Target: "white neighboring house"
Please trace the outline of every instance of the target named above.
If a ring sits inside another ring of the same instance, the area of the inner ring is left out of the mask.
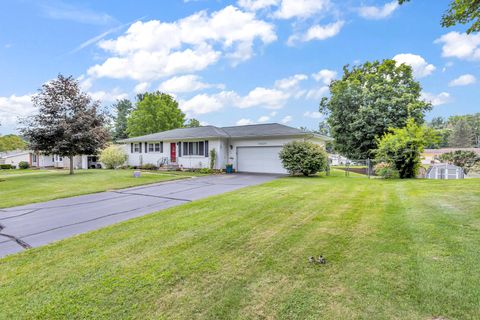
[[[10,164],[18,169],[19,162],[24,161],[29,163],[30,167],[45,168],[60,168],[69,169],[70,165],[69,158],[56,155],[46,155],[30,150],[19,150],[15,151],[11,151],[3,153],[0,153],[0,164]],[[97,160],[96,156],[79,155],[74,157],[74,169],[82,169],[97,168],[101,165]]]
[[[132,166],[140,166],[146,164],[153,164],[157,166],[161,164],[179,166],[185,168],[210,168],[210,152],[215,148],[216,156],[215,169],[224,169],[227,164],[232,164],[234,169],[239,172],[268,173],[286,173],[279,158],[279,153],[283,145],[294,140],[308,140],[323,146],[332,139],[325,136],[305,132],[295,128],[276,123],[226,127],[204,126],[192,128],[181,128],[138,137],[121,140],[120,143],[124,143],[128,158],[128,164]]]

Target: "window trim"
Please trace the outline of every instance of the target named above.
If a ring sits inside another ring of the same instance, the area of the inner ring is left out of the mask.
[[[203,141],[189,141],[183,142],[183,149],[182,156],[193,156],[204,157],[205,155],[205,141],[201,140]]]

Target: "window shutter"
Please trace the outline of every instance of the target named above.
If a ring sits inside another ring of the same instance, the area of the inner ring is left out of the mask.
[[[148,144],[149,143],[145,142],[145,153],[148,153]]]
[[[163,141],[161,141],[160,144],[160,152],[163,153]]]
[[[134,145],[135,144],[131,143],[131,153],[135,152],[134,151]]]
[[[178,142],[178,157],[181,157],[182,155],[182,143],[180,142]]]
[[[142,145],[143,145],[140,141],[139,146],[139,153],[142,153]]]
[[[209,148],[208,141],[205,141],[205,157],[209,157]]]

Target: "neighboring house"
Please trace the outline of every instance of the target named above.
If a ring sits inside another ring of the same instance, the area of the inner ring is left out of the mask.
[[[439,159],[440,155],[451,152],[459,150],[466,151],[472,151],[479,155],[480,157],[480,148],[442,148],[440,149],[425,149],[423,153],[422,154],[422,164],[431,164],[438,163],[442,162]]]
[[[181,128],[138,137],[121,140],[125,145],[128,156],[128,164],[132,166],[140,166],[145,164],[164,165],[176,165],[186,168],[208,168],[210,164],[210,152],[215,149],[216,154],[215,169],[224,169],[227,164],[232,164],[235,170],[242,172],[275,173],[286,173],[279,158],[279,153],[283,145],[292,141],[305,139],[323,146],[332,138],[316,134],[308,133],[295,128],[275,123],[265,124],[225,127],[205,126],[193,128]]]
[[[10,164],[18,169],[18,162],[24,161],[29,163],[30,167],[45,168],[60,168],[69,169],[70,165],[69,158],[56,155],[46,155],[35,152],[31,150],[18,150],[16,151],[12,151],[0,154],[0,164]],[[97,160],[96,156],[79,155],[74,157],[74,169],[82,169],[97,168],[101,165]]]
[[[328,156],[330,163],[330,165],[335,166],[341,165],[345,165],[348,162],[352,162],[345,157],[338,154],[329,154]]]

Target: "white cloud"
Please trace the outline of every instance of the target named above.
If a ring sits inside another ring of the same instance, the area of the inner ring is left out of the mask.
[[[148,89],[150,85],[148,82],[140,82],[142,83],[138,83],[134,88],[134,92],[138,94],[139,93],[145,93]]]
[[[332,70],[324,69],[323,69],[318,72],[311,75],[317,82],[323,82],[323,84],[328,85],[330,84],[332,80],[334,80],[337,76],[337,72]]]
[[[367,19],[373,19],[375,20],[387,18],[389,16],[399,7],[397,0],[394,0],[394,1],[387,3],[382,7],[368,6],[360,7],[359,10],[359,15]]]
[[[319,100],[326,95],[329,91],[329,87],[327,86],[321,86],[323,87],[308,90],[308,91],[305,98],[308,99],[315,100]]]
[[[96,12],[87,8],[76,6],[59,1],[51,1],[47,3],[42,3],[41,8],[44,14],[48,17],[52,19],[61,20],[67,20],[86,24],[99,25],[104,25],[109,24],[116,21],[113,17],[107,14],[103,13]]]
[[[278,5],[280,1],[281,0],[238,0],[238,5],[246,10],[255,11]]]
[[[243,118],[239,120],[236,123],[236,125],[248,125],[255,124],[255,122],[250,119]]]
[[[211,84],[202,82],[200,77],[196,75],[185,75],[183,76],[179,76],[171,78],[161,83],[158,88],[160,91],[178,93],[192,92],[208,88],[215,87],[222,89],[225,87],[219,84]]]
[[[98,100],[102,103],[109,102],[114,102],[117,100],[127,99],[128,98],[128,94],[120,91],[120,89],[116,88],[111,91],[104,91],[102,90],[93,92],[89,92],[87,93],[91,96],[93,100]]]
[[[258,106],[260,106],[271,109],[279,109],[283,107],[287,101],[290,95],[280,90],[260,87],[256,87],[256,88],[252,90],[244,97],[240,100],[237,106],[241,108],[248,108]]]
[[[229,104],[234,104],[239,98],[235,92],[231,91],[222,91],[216,94],[210,95],[203,93],[204,94],[199,94],[190,99],[186,101],[180,101],[179,103],[181,110],[187,113],[187,115],[194,114],[204,114],[220,110],[225,106]]]
[[[287,116],[285,116],[281,121],[282,124],[286,124],[292,121],[292,117],[289,115]]]
[[[427,101],[431,102],[433,106],[437,106],[448,103],[451,101],[451,97],[449,93],[445,92],[442,92],[438,94],[434,94],[427,92],[422,92],[422,98]]]
[[[304,80],[308,79],[308,76],[304,74],[296,74],[296,75],[286,78],[278,80],[275,83],[275,87],[281,90],[289,90],[297,88],[300,82]]]
[[[420,78],[428,76],[436,70],[436,67],[433,65],[428,63],[424,58],[418,55],[408,53],[404,54],[398,54],[392,58],[399,64],[403,63],[412,67],[413,73],[416,78]]]
[[[283,0],[281,3],[280,8],[274,13],[274,17],[281,19],[302,18],[307,18],[314,15],[317,15],[319,12],[328,10],[330,6],[330,0]]]
[[[156,20],[145,22],[139,21],[131,25],[124,35],[112,40],[104,40],[99,42],[99,46],[113,55],[103,63],[93,66],[88,71],[89,75],[97,77],[128,78],[143,81],[152,80],[181,73],[189,73],[202,70],[218,61],[222,57],[229,58],[233,63],[249,59],[253,54],[254,43],[259,42],[267,44],[277,40],[273,25],[257,18],[253,12],[244,12],[232,6],[227,6],[221,10],[208,14],[205,10],[174,22],[163,22]]]
[[[453,80],[449,83],[449,86],[465,86],[476,83],[476,79],[474,75],[470,74],[464,74]]]
[[[305,34],[295,34],[289,37],[287,44],[292,45],[299,41],[304,42],[315,40],[324,40],[332,37],[338,34],[343,26],[345,21],[339,21],[325,25],[316,25],[312,26],[307,30]]]
[[[453,31],[442,36],[435,41],[435,43],[443,44],[442,51],[442,57],[455,57],[460,59],[471,60],[480,60],[480,33],[470,34],[460,33]]]
[[[23,118],[31,115],[35,113],[36,109],[33,105],[31,99],[32,95],[26,95],[20,96],[12,95],[8,97],[0,97],[0,123],[3,126],[11,126],[16,124],[19,118]]]
[[[259,123],[263,123],[266,122],[270,120],[270,117],[268,116],[262,116],[257,120]]]
[[[308,111],[303,114],[305,118],[306,117],[311,118],[318,119],[322,117],[322,113],[321,113],[317,111],[312,112]]]

